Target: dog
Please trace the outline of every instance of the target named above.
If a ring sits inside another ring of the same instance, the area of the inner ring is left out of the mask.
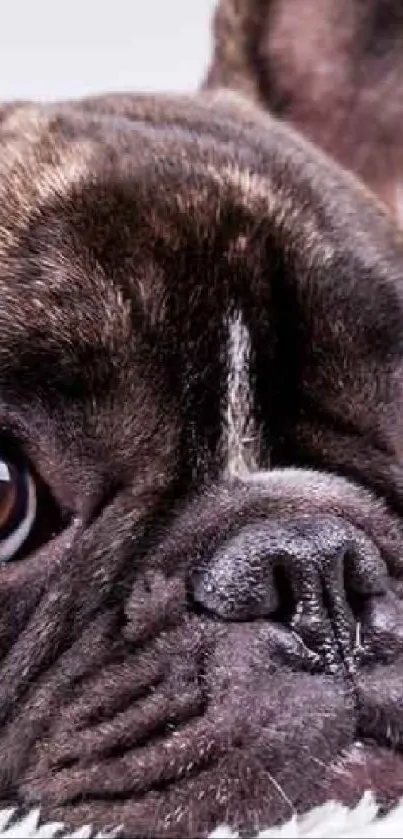
[[[205,837],[221,823],[243,832],[264,828],[332,797],[351,803],[369,786],[386,807],[402,793],[403,503],[402,363],[403,353],[403,236],[367,188],[298,133],[239,94],[213,88],[188,97],[113,95],[48,105],[21,103],[4,106],[0,116],[0,259],[1,529],[0,788],[2,800],[28,808],[38,804],[44,817],[140,837]]]
[[[399,0],[340,0],[336,4],[329,0],[220,0],[215,16],[213,57],[206,76],[205,87],[223,85],[243,92],[262,106],[294,126],[347,168],[357,173],[386,205],[399,225],[403,224],[401,131],[403,124],[403,105],[400,81],[403,71],[403,8]]]

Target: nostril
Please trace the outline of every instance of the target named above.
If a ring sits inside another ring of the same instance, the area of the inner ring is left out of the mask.
[[[284,568],[278,565],[274,567],[273,576],[275,589],[278,594],[279,605],[277,610],[273,616],[273,620],[290,626],[296,606],[295,598],[292,589],[289,578]]]

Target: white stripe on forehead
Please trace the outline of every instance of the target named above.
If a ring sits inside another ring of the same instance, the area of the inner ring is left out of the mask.
[[[259,468],[259,461],[260,437],[256,422],[255,399],[251,378],[251,344],[249,328],[245,323],[242,312],[238,310],[231,314],[226,320],[227,339],[226,358],[227,375],[226,390],[226,403],[224,409],[223,423],[224,471],[226,477],[237,477],[242,478]]]

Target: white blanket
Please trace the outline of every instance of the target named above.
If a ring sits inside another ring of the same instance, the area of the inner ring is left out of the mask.
[[[312,810],[303,817],[295,817],[282,826],[262,831],[259,835],[259,839],[403,839],[403,801],[383,818],[378,815],[378,808],[371,794],[367,792],[355,809],[350,809],[340,804],[332,802]],[[119,834],[118,830],[113,833],[94,833],[88,825],[70,834],[63,830],[63,825],[59,823],[40,824],[39,811],[35,810],[23,819],[16,819],[16,810],[0,810],[0,839],[57,839],[105,839]],[[237,834],[224,827],[220,827],[211,834],[211,839],[235,839]]]

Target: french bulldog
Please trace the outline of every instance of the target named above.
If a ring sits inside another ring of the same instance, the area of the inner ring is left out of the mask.
[[[403,226],[403,162],[401,138],[403,127],[403,5],[399,0],[260,0],[220,0],[215,17],[215,40],[213,57],[206,77],[205,87],[223,85],[241,91],[291,124],[362,178],[387,206],[399,224]]]
[[[113,95],[49,105],[22,103],[3,107],[0,129],[0,602],[0,790],[2,801],[40,807],[43,817],[139,837],[205,837],[221,823],[249,835],[331,797],[352,803],[370,786],[386,806],[403,792],[403,582],[403,236],[363,184],[290,128],[237,94],[212,89],[188,97]]]

